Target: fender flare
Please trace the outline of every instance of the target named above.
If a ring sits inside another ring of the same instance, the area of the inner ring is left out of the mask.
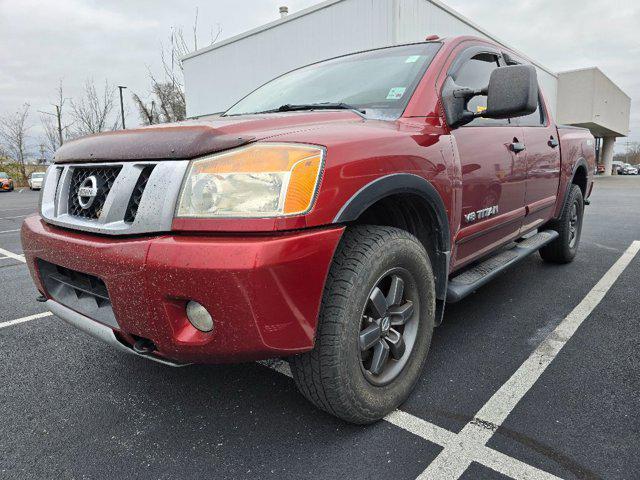
[[[572,182],[574,180],[573,179],[579,167],[582,166],[584,167],[587,173],[587,177],[589,174],[589,167],[587,162],[585,158],[584,157],[580,157],[575,163],[572,170],[571,177]]]
[[[432,184],[423,178],[413,174],[400,173],[387,175],[374,180],[361,188],[345,203],[335,217],[332,223],[348,223],[354,221],[371,206],[384,198],[397,194],[414,194],[426,201],[435,214],[436,220],[435,231],[437,240],[434,272],[436,283],[436,297],[441,300],[446,299],[446,294],[449,272],[451,241],[448,216],[442,198]]]
[[[561,205],[564,206],[570,191],[569,185],[573,184],[573,181],[580,166],[584,167],[587,177],[587,183],[588,183],[589,173],[589,167],[587,162],[584,157],[580,157],[573,166],[571,174],[569,178],[568,177],[568,181],[563,197],[563,201]],[[585,200],[587,200],[586,197],[587,191],[585,191]],[[585,188],[588,189],[588,184],[587,184]]]

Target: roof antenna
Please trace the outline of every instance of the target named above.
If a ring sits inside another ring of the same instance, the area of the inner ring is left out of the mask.
[[[279,12],[281,16],[281,18],[285,18],[288,15],[289,11],[288,7],[286,6],[282,6],[279,8]]]

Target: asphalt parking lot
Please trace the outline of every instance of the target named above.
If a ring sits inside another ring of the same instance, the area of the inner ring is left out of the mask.
[[[640,177],[598,179],[586,216],[579,256],[574,263],[564,266],[544,264],[536,254],[465,300],[447,309],[444,325],[436,330],[429,359],[419,384],[410,399],[388,419],[368,427],[351,426],[313,408],[297,392],[282,362],[273,368],[258,364],[169,368],[114,351],[51,316],[33,317],[43,312],[22,257],[18,230],[23,219],[38,206],[38,193],[26,190],[0,194],[0,415],[0,478],[327,478],[602,479],[640,479],[640,253],[640,187]]]

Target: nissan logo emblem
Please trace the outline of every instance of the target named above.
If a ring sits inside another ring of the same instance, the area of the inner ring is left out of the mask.
[[[81,208],[85,210],[90,208],[93,204],[98,194],[98,181],[96,177],[92,175],[85,178],[78,189],[77,196],[78,201]]]

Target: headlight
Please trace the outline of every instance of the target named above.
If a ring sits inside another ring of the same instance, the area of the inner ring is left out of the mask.
[[[256,144],[233,151],[215,155],[192,161],[180,195],[177,217],[269,217],[302,214],[310,210],[315,196],[323,164],[324,151],[321,147],[293,144]]]

